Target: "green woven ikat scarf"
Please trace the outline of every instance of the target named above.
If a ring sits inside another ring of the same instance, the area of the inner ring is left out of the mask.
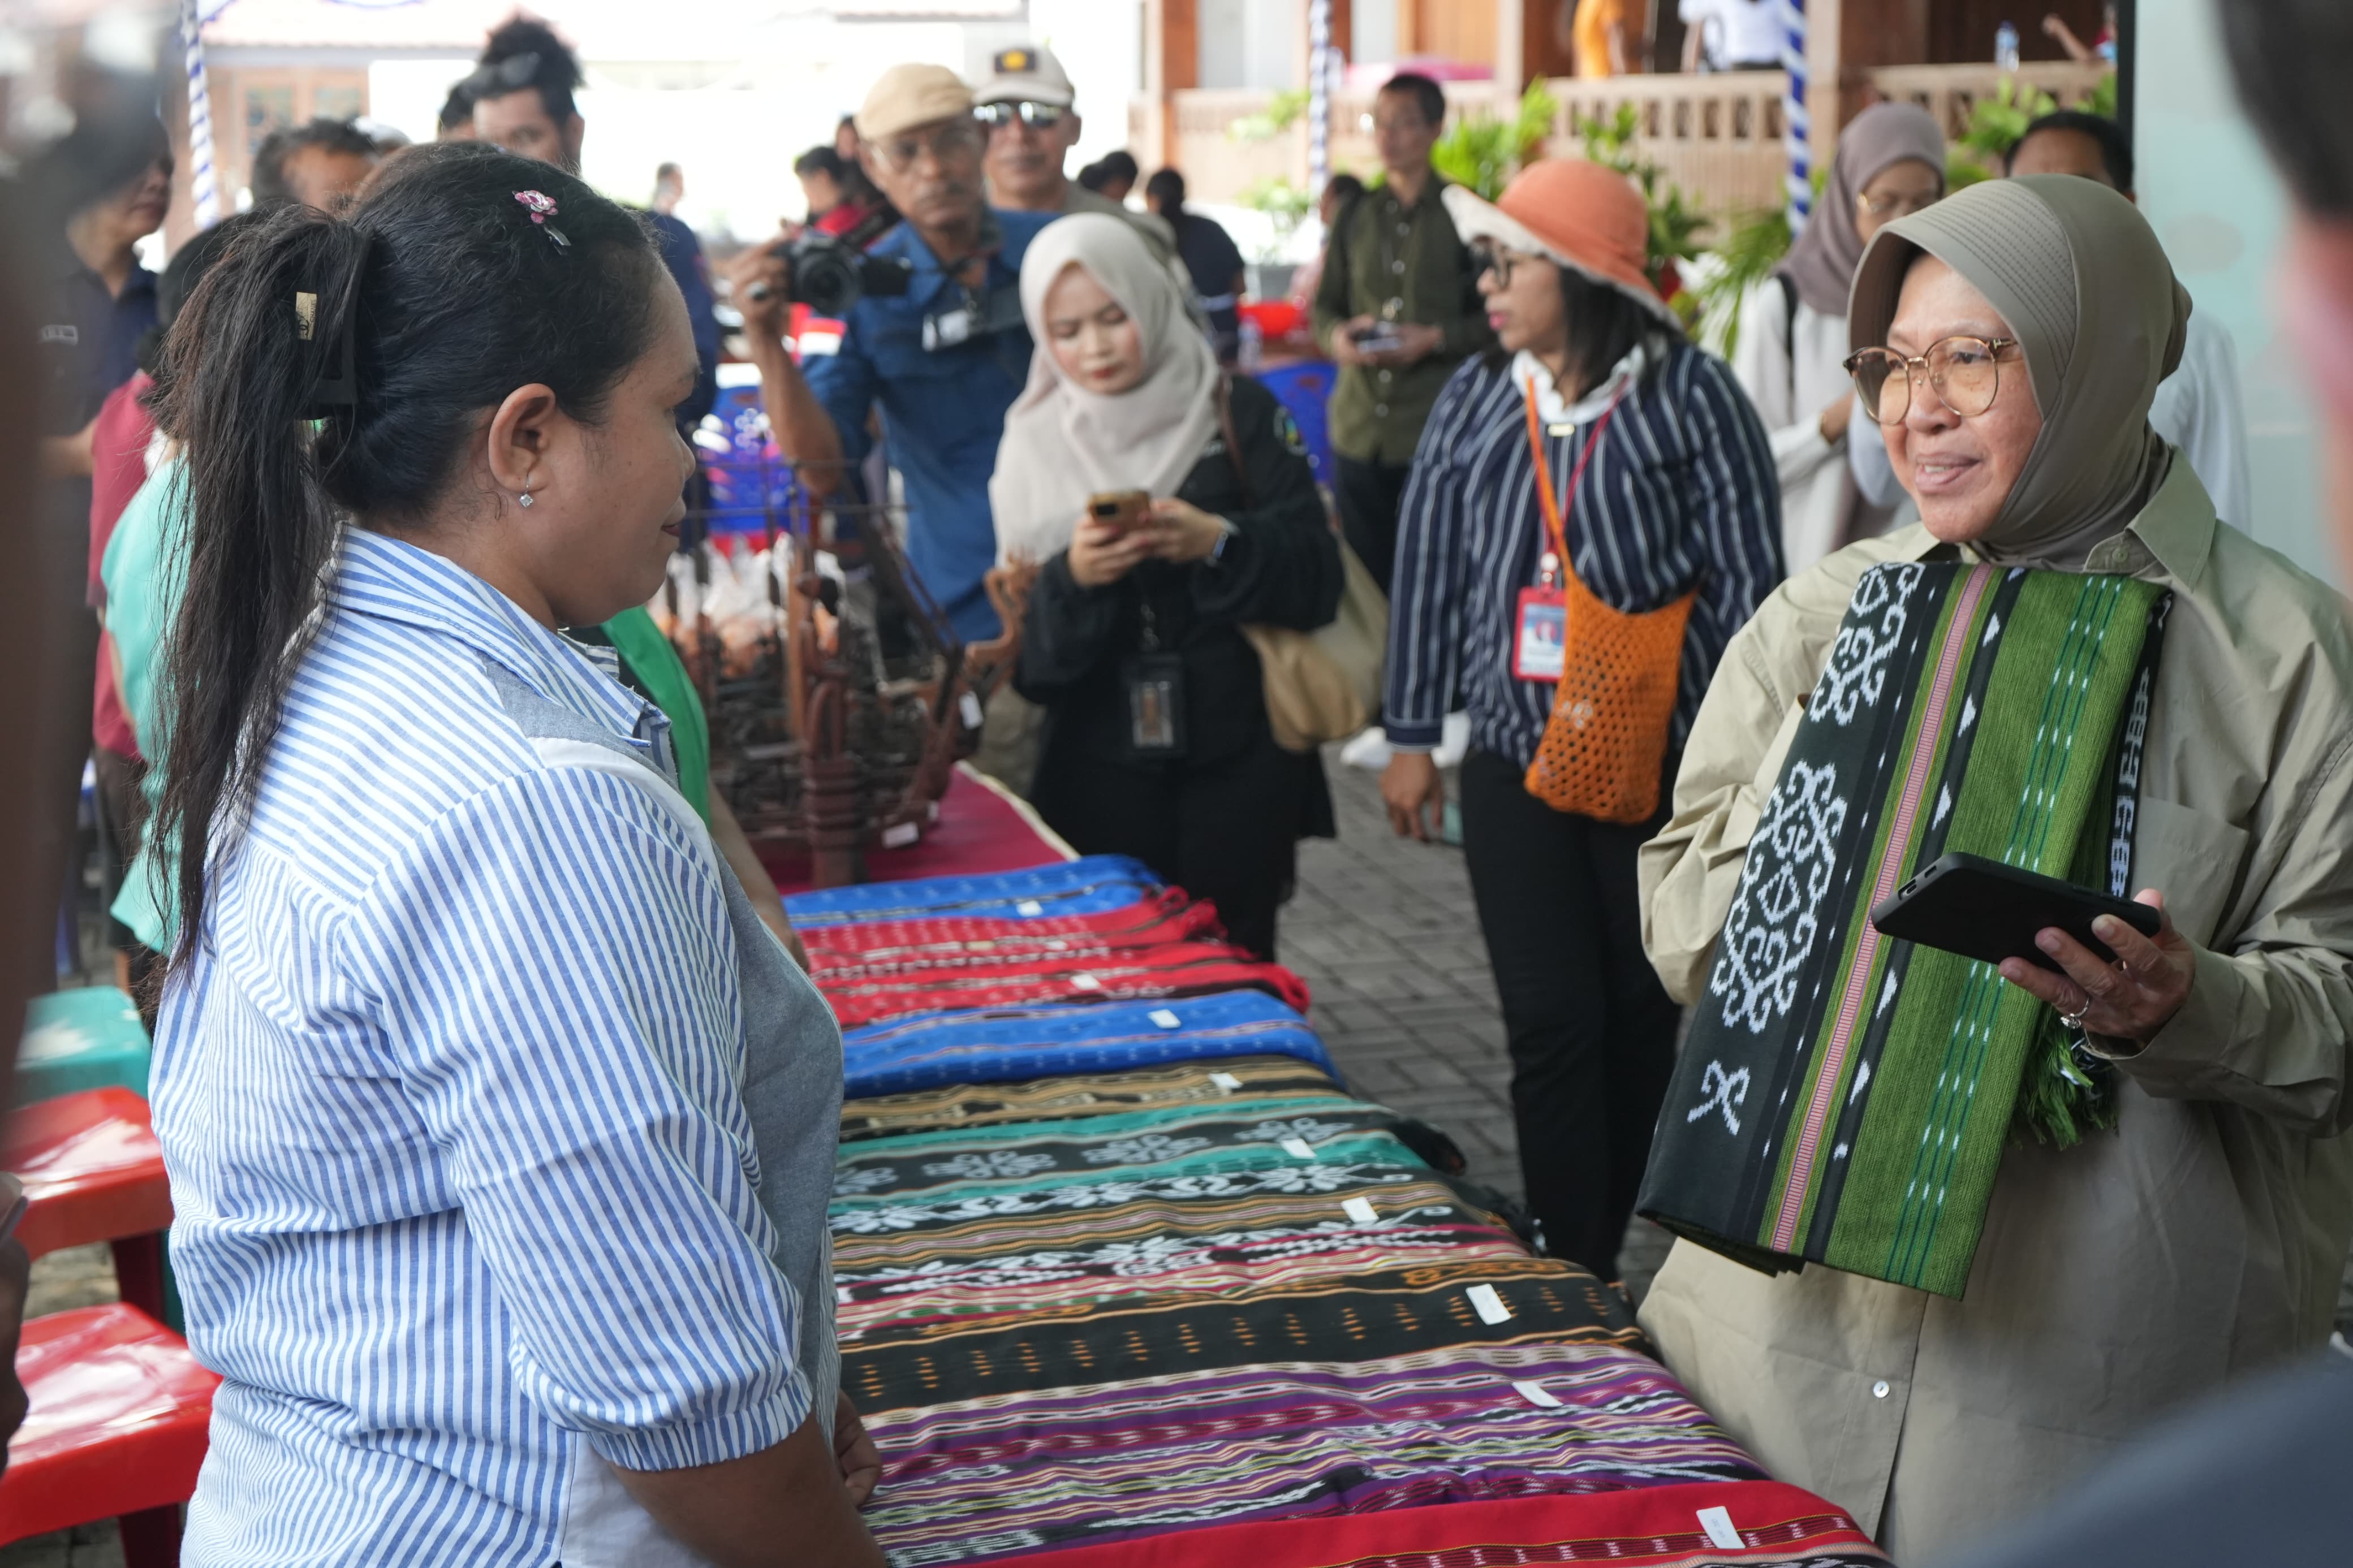
[[[1964,851],[2124,895],[2128,889],[2142,743],[2170,594],[2129,578],[1963,564],[1884,563],[1862,576],[1752,842],[1714,965],[1662,1115],[1639,1209],[1674,1232],[1756,1268],[1780,1273],[1810,1262],[1957,1298],[1965,1287],[1998,1165],[2014,1127],[2063,1145],[2113,1119],[2105,1068],[2075,1048],[2054,1013],[1978,962],[1881,936],[1867,911],[1945,852]]]

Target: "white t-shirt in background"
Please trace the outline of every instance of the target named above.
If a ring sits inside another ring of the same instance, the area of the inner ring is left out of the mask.
[[[1703,26],[1703,61],[1709,68],[1725,69],[1741,66],[1780,64],[1785,40],[1785,19],[1779,0],[1680,0],[1679,14],[1686,26]]]

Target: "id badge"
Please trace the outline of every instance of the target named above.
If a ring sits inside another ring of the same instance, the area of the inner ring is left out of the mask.
[[[1129,745],[1132,754],[1146,759],[1171,759],[1182,756],[1185,751],[1184,708],[1185,691],[1182,658],[1171,653],[1142,654],[1124,661],[1122,676],[1129,721]]]
[[[1512,671],[1518,679],[1556,685],[1565,669],[1566,604],[1558,589],[1530,586],[1518,595]]]

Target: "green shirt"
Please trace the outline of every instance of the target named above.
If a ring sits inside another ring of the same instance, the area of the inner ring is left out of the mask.
[[[165,784],[160,706],[163,641],[178,611],[184,564],[171,546],[186,502],[178,491],[185,464],[175,458],[160,464],[127,503],[101,560],[101,576],[107,591],[106,624],[119,662],[121,699],[149,763],[142,785],[152,823]],[[681,795],[709,820],[710,735],[702,705],[681,660],[644,608],[634,608],[586,634],[572,633],[581,641],[607,641],[621,656],[625,677],[670,719]],[[174,923],[169,862],[153,833],[144,835],[111,911],[142,944],[155,952],[168,951]]]
[[[1444,335],[1440,350],[1411,366],[1379,370],[1356,366],[1342,367],[1329,409],[1331,440],[1338,454],[1358,460],[1400,466],[1409,463],[1436,396],[1462,360],[1493,342],[1470,258],[1440,197],[1446,182],[1433,173],[1419,199],[1407,207],[1387,187],[1375,187],[1353,201],[1336,219],[1313,309],[1316,339],[1328,354],[1338,325],[1359,315],[1439,327]]]

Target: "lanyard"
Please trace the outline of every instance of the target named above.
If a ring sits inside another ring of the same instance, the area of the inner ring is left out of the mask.
[[[1539,496],[1555,557],[1565,574],[1570,570],[1560,498],[1556,493],[1543,440],[1533,377],[1523,387],[1529,442]],[[1605,409],[1588,437],[1569,479],[1567,497],[1572,506],[1579,482],[1599,438],[1625,394],[1621,391]]]

